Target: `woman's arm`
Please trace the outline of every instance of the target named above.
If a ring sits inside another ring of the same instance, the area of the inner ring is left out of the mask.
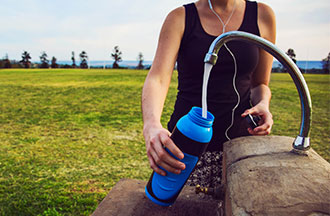
[[[270,79],[271,70],[272,66],[273,58],[270,54],[263,50],[259,48],[259,61],[257,66],[252,76],[251,83],[252,87],[251,92],[251,98],[253,106],[252,108],[245,111],[242,115],[242,118],[249,114],[261,116],[261,120],[258,127],[253,130],[249,128],[249,133],[253,135],[266,135],[270,133],[273,122],[272,115],[269,110],[269,106],[271,97],[271,92],[268,86]],[[260,32],[261,37],[275,44],[276,34],[276,27],[275,16],[273,10],[268,6],[262,3],[258,3],[258,24]]]
[[[143,134],[145,139],[147,154],[151,168],[160,175],[167,175],[161,168],[160,170],[159,165],[168,171],[179,174],[185,167],[184,163],[177,160],[172,157],[165,151],[164,146],[168,149],[178,158],[182,159],[184,156],[182,152],[175,145],[170,138],[170,132],[163,128],[160,121],[164,103],[168,90],[170,82],[184,30],[185,20],[185,9],[182,6],[169,13],[162,27],[159,38],[156,54],[151,68],[146,78],[142,93],[142,112],[144,125]]]

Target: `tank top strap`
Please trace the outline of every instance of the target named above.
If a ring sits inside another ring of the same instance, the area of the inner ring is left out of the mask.
[[[182,41],[184,44],[184,41],[188,40],[189,37],[191,33],[195,31],[196,25],[198,22],[199,18],[196,6],[195,7],[195,3],[191,3],[183,5],[185,9],[185,27],[183,36]]]
[[[255,1],[246,1],[246,7],[244,16],[242,24],[240,28],[238,29],[241,31],[249,32],[250,33],[260,36],[260,33],[258,25],[258,3]]]

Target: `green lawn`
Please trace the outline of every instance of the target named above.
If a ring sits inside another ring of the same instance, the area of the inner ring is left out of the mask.
[[[68,69],[44,70],[40,69],[30,70],[0,70],[0,215],[90,215],[116,182],[123,178],[130,178],[147,180],[151,173],[146,155],[142,132],[142,120],[140,108],[140,94],[147,71],[131,70],[90,70]],[[271,107],[275,122],[272,133],[278,135],[297,136],[300,120],[300,103],[295,87],[288,74],[273,74],[271,84],[273,95]],[[327,160],[330,161],[329,138],[330,131],[329,118],[329,97],[330,75],[307,75],[305,77],[310,89],[313,103],[313,120],[311,134],[312,147]],[[174,75],[164,110],[162,121],[165,126],[172,112],[176,91],[176,75]]]

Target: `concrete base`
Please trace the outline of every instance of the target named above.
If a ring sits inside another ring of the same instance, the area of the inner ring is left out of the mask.
[[[238,138],[225,143],[224,149],[225,173],[227,185],[226,198],[226,215],[259,216],[263,215],[284,216],[303,216],[330,215],[330,164],[317,154],[314,150],[310,149],[306,154],[296,154],[291,152],[292,148],[293,138],[280,136],[252,136]]]
[[[227,216],[311,216],[321,216],[330,215],[330,164],[321,157],[312,148],[305,154],[296,154],[291,152],[294,138],[278,136],[250,136],[234,139],[225,143],[224,148],[224,154],[223,179],[226,186],[225,212]],[[205,195],[196,195],[193,187],[184,187],[174,205],[170,207],[162,207],[153,203],[145,196],[144,189],[146,185],[145,181],[124,179],[119,181],[101,203],[91,216],[99,216],[111,215],[120,216],[146,216],[181,215],[194,216],[221,215],[221,210],[219,202]]]
[[[162,207],[151,202],[146,196],[144,190],[147,182],[139,180],[123,179],[118,182],[100,204],[91,216],[157,216],[173,215],[176,216],[199,216],[201,215],[206,216],[211,215],[213,216],[220,215],[220,209],[218,208],[219,202],[209,198],[208,196],[199,195],[195,194],[195,187],[184,187],[175,203],[169,207]]]

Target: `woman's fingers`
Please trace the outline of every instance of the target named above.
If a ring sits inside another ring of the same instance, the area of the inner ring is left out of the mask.
[[[263,115],[262,118],[259,123],[260,123],[260,125],[252,130],[251,128],[248,129],[250,134],[255,135],[266,135],[270,134],[273,123],[273,121],[270,113]]]
[[[179,169],[177,169],[173,167],[164,161],[159,155],[157,155],[156,151],[152,153],[152,155],[157,166],[157,168],[161,170],[162,172],[161,171],[162,175],[164,171],[165,175],[166,175],[165,171],[163,170],[164,168],[166,171],[171,172],[177,174],[178,174],[182,171]],[[165,151],[166,153],[164,154],[169,154]],[[162,168],[163,168],[162,170],[161,168]]]
[[[163,176],[167,175],[166,174],[166,172],[158,167],[154,160],[152,156],[152,153],[148,154],[150,153],[147,153],[150,165],[151,170],[152,169],[157,173]]]
[[[248,132],[252,135],[266,135],[270,134],[270,129],[265,130],[263,129],[258,129],[258,127],[252,130],[251,128],[248,128]]]
[[[161,147],[157,145],[155,149],[159,158],[160,163],[156,163],[161,166],[164,164],[159,164],[164,162],[166,164],[163,168],[169,171],[173,170],[172,169],[170,170],[166,169],[167,165],[175,169],[181,170],[185,169],[185,164],[176,159],[169,154],[165,149],[165,147],[176,157],[180,159],[183,159],[184,155],[183,154],[180,150],[174,143],[170,138],[169,136],[165,135],[160,135],[160,140],[162,144],[162,146]]]
[[[251,108],[246,110],[241,114],[241,117],[245,117],[249,114],[254,115],[258,115],[259,111],[258,113],[258,110],[254,107]]]
[[[147,154],[149,159],[150,167],[156,172],[161,175],[166,175],[166,173],[163,169],[172,173],[179,174],[181,170],[185,169],[185,164],[176,159],[172,156],[166,151],[165,147],[176,157],[183,160],[184,155],[180,150],[173,142],[170,138],[168,133],[162,132],[157,134],[157,135],[150,139],[149,143],[147,145]]]
[[[161,142],[163,145],[165,147],[170,150],[171,153],[176,157],[180,159],[183,159],[184,158],[184,154],[181,151],[175,144],[171,138],[167,135],[161,134],[160,137]]]
[[[270,134],[273,123],[272,115],[269,111],[268,108],[261,104],[259,104],[257,105],[244,111],[241,115],[243,117],[245,117],[250,114],[253,115],[261,117],[261,120],[258,122],[259,126],[253,129],[249,128],[248,127],[248,132],[252,135],[266,135]]]

